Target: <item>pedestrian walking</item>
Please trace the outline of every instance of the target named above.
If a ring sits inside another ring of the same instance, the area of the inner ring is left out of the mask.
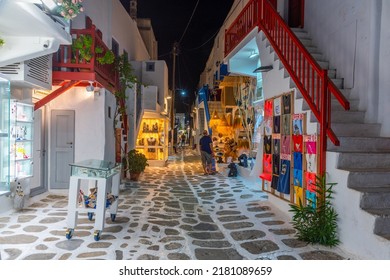
[[[213,146],[213,142],[211,138],[208,134],[208,130],[204,130],[202,134],[204,135],[200,138],[199,144],[200,148],[202,165],[204,170],[204,175],[215,174],[212,170],[212,159],[214,155]]]

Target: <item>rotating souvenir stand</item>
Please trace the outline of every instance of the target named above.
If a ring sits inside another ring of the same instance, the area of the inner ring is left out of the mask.
[[[105,161],[91,159],[71,164],[71,172],[69,192],[67,222],[68,228],[66,232],[66,238],[71,239],[77,225],[78,213],[88,213],[88,220],[92,220],[95,213],[94,236],[95,241],[99,241],[104,227],[105,213],[107,209],[109,209],[111,220],[115,221],[118,205],[119,188],[121,165]],[[98,189],[96,195],[93,208],[87,206],[85,202],[85,197],[84,192],[81,191],[81,182],[84,180],[88,181],[88,187],[89,191]],[[108,200],[108,193],[113,200],[113,202]]]

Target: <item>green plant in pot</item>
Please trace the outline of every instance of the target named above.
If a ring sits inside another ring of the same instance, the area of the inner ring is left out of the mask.
[[[310,243],[319,244],[331,247],[339,244],[339,242],[337,231],[337,223],[338,215],[332,205],[331,202],[334,193],[333,188],[337,183],[327,183],[325,175],[321,177],[316,177],[316,194],[317,200],[316,207],[309,205],[304,206],[300,200],[298,205],[290,205],[291,209],[289,211],[293,213],[292,224],[297,231],[297,235],[298,239]]]
[[[92,47],[93,39],[91,35],[81,35],[72,41],[72,49],[74,53],[78,53],[79,60],[88,63],[90,62],[93,56]]]
[[[107,50],[105,53],[103,48],[99,46],[96,46],[94,52],[92,49],[93,41],[93,37],[88,34],[84,34],[86,35],[81,35],[74,39],[72,43],[72,49],[74,53],[78,54],[79,60],[83,62],[89,63],[93,57],[93,56],[98,54],[102,56],[100,56],[95,59],[101,64],[110,64],[114,63],[115,59],[114,53],[110,50]]]
[[[130,179],[133,180],[138,180],[141,173],[145,170],[146,166],[149,166],[148,162],[147,164],[147,159],[144,154],[141,153],[134,149],[129,151],[123,159],[122,162],[124,170],[126,173],[130,173]]]
[[[97,57],[96,59],[99,63],[103,65],[104,64],[110,64],[114,63],[115,59],[115,57],[114,53],[110,50],[108,50],[103,54],[104,51],[102,47],[97,46],[95,49],[95,53],[98,54],[102,54],[104,55]]]

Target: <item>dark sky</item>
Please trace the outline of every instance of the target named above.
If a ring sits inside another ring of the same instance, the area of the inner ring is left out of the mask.
[[[176,97],[177,111],[183,111],[186,106],[182,107],[184,102],[190,104],[194,99],[198,87],[199,77],[204,68],[214,42],[215,35],[222,25],[234,1],[235,0],[138,0],[138,18],[150,18],[158,44],[158,55],[160,60],[165,60],[167,64],[169,73],[169,88],[172,88],[172,63],[173,59],[172,52],[174,42],[180,42],[180,51],[177,57],[176,72],[176,88],[186,90],[188,96],[184,98],[180,96],[180,92],[176,90]],[[130,0],[120,0],[127,10],[128,10]],[[189,24],[190,18],[196,6],[195,12]],[[187,31],[185,26],[189,23]]]

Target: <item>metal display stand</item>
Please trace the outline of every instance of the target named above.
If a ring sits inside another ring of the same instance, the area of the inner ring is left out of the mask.
[[[105,213],[108,208],[113,222],[115,219],[118,206],[118,201],[121,165],[105,161],[92,159],[76,163],[71,163],[71,172],[69,193],[67,222],[68,228],[66,232],[66,238],[71,240],[75,228],[77,224],[78,213],[88,213],[89,220],[93,220],[93,216],[95,213],[95,220],[94,229],[95,227],[94,237],[95,241],[99,241],[104,227]],[[84,203],[80,203],[80,184],[82,180],[88,180],[88,184],[89,188],[97,188],[96,204],[94,208],[86,207]],[[115,197],[115,201],[107,207],[107,194],[110,193]]]

